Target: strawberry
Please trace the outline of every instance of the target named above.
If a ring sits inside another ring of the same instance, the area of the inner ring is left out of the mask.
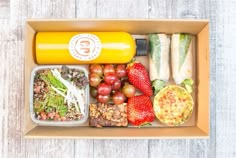
[[[154,112],[151,101],[149,97],[144,95],[139,95],[141,96],[135,96],[128,99],[127,110],[127,115],[128,121],[132,124],[136,126],[140,126],[147,123],[151,123],[154,119],[155,117]]]
[[[127,67],[127,75],[130,83],[134,85],[137,88],[146,95],[148,96],[152,96],[153,94],[153,93],[149,76],[147,71],[143,65],[141,63],[137,62],[131,62]]]

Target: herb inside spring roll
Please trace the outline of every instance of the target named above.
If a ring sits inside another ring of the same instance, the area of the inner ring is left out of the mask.
[[[176,84],[184,84],[187,90],[191,93],[192,91],[192,83],[193,85],[192,75],[193,67],[192,69],[193,63],[192,58],[192,36],[188,34],[173,34],[172,37],[171,50],[172,66],[173,78]]]
[[[170,41],[169,37],[165,34],[149,34],[149,44],[150,48],[149,63],[150,79],[152,82],[152,86],[154,87],[154,91],[155,95],[160,89],[162,89],[165,84],[169,79],[170,74],[169,65],[169,57]]]

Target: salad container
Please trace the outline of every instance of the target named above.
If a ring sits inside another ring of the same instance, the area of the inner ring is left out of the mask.
[[[86,85],[85,90],[85,98],[84,113],[83,117],[79,120],[67,120],[63,121],[53,120],[44,120],[35,118],[37,117],[35,110],[34,112],[34,83],[35,77],[38,71],[50,69],[51,70],[60,68],[61,70],[62,66],[60,65],[55,65],[53,66],[38,66],[33,69],[31,73],[30,86],[30,109],[29,107],[30,112],[30,116],[33,122],[39,125],[44,126],[77,126],[82,124],[86,122],[88,118],[89,100],[89,84]],[[69,69],[82,70],[87,78],[88,78],[88,72],[86,68],[82,66],[74,66],[70,65],[72,66],[65,66],[69,68]]]

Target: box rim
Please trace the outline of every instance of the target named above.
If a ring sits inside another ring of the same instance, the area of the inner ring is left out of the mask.
[[[160,22],[194,22],[205,23],[204,28],[208,25],[209,25],[209,19],[89,19],[91,18],[87,19],[36,19],[30,18],[25,21],[27,26],[29,27],[34,31],[35,31],[32,27],[30,23],[31,22],[78,22],[82,21],[87,22],[96,22],[100,21],[101,22],[112,21],[116,22],[115,21],[123,22],[121,21],[127,22],[131,21],[132,22],[141,22],[143,21],[148,22],[146,21],[153,22],[151,21]],[[140,136],[138,137],[127,137],[127,140],[128,139],[160,139],[164,138],[179,139],[185,138],[185,137],[179,136],[175,138],[176,137],[156,136],[158,137],[148,138]],[[39,127],[36,125],[31,129],[24,133],[24,137],[27,138],[42,138],[45,136],[32,136],[28,135],[34,128]],[[188,138],[209,138],[210,128],[209,129],[209,133],[203,132],[207,135],[205,136],[186,136],[187,139]],[[82,136],[71,136],[71,138],[77,138],[82,139],[84,138],[87,139],[91,137],[86,138]],[[94,139],[110,139],[112,138],[104,137],[97,137]],[[115,139],[122,139],[126,138],[126,137],[121,136],[120,138],[119,136],[114,138]],[[58,139],[62,138],[59,135],[59,137],[55,135],[54,137]],[[67,136],[62,139],[67,138],[71,139]],[[208,117],[210,117],[210,110],[209,110],[209,114]],[[25,46],[26,48],[27,46],[27,42],[24,43],[26,43]],[[25,50],[25,52],[27,52],[27,47]],[[211,45],[206,46],[209,48],[210,46]],[[208,98],[208,101],[210,101],[210,98]],[[209,109],[210,109],[210,102],[209,104]],[[25,81],[24,83],[24,88],[25,86]],[[210,122],[208,124],[210,127]],[[210,53],[210,49],[208,52]],[[26,31],[28,30],[26,29],[25,29]],[[24,67],[25,68],[26,64]]]
[[[60,19],[38,18],[30,18],[26,19],[26,22],[43,22],[41,21],[51,22],[49,21],[54,22],[59,21],[63,22],[63,21],[67,22],[84,21],[128,21],[135,21],[139,22],[146,21],[156,21],[171,22],[169,21],[178,22],[204,22],[209,23],[210,19],[181,19],[183,18],[177,19],[167,19],[163,18],[156,19],[152,18],[148,19],[142,18],[138,19],[138,18],[131,19],[125,18],[113,19],[115,18],[101,18],[103,19],[95,18],[90,18],[74,19],[76,18],[70,19]]]

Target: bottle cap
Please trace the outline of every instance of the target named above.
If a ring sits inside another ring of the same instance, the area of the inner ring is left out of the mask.
[[[147,54],[147,40],[145,39],[136,39],[136,56],[146,56]]]

